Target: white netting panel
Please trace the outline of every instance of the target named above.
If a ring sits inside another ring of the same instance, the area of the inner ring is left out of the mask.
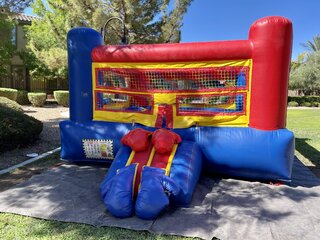
[[[245,87],[248,83],[249,67],[216,67],[214,68],[175,69],[148,70],[126,69],[99,69],[97,72],[97,87],[116,88],[138,90],[164,90],[173,91],[177,90],[181,91],[188,90],[207,90],[221,88],[228,88]]]

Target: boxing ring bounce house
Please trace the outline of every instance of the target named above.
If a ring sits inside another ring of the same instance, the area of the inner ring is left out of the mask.
[[[116,217],[129,217],[134,213],[140,218],[153,219],[169,204],[186,206],[190,203],[193,192],[202,170],[225,175],[245,178],[271,180],[290,180],[294,154],[294,134],[285,128],[286,122],[287,90],[292,41],[292,24],[288,19],[281,17],[267,17],[257,21],[251,26],[248,40],[193,43],[133,45],[103,45],[101,33],[89,28],[74,28],[68,34],[68,50],[70,93],[70,120],[60,122],[61,136],[61,158],[68,161],[112,163],[100,188],[102,198],[108,211]]]

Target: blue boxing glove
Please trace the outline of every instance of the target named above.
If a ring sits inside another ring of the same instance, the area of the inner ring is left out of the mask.
[[[104,203],[107,209],[113,216],[121,218],[130,217],[133,213],[133,183],[137,165],[136,164],[132,164],[119,170],[117,174],[113,178],[106,182],[101,185],[100,190]]]
[[[169,204],[169,195],[172,194],[177,195],[180,189],[173,180],[165,175],[165,170],[157,168],[144,166],[142,173],[142,177],[141,184],[136,201],[135,208],[136,215],[140,218],[148,220],[155,219]]]

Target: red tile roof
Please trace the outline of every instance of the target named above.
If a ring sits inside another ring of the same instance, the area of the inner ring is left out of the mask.
[[[41,18],[34,16],[28,15],[21,13],[19,13],[15,15],[14,14],[13,19],[15,19],[19,21],[31,23],[33,21],[38,20]]]

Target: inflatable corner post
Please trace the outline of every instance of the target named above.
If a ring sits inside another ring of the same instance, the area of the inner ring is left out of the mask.
[[[65,160],[79,162],[113,162],[103,185],[109,190],[103,195],[111,198],[117,186],[126,183],[115,179],[123,176],[134,184],[126,190],[128,195],[119,206],[113,204],[110,208],[114,209],[116,215],[124,217],[133,213],[131,194],[136,197],[135,210],[137,215],[147,219],[152,218],[166,206],[168,199],[159,193],[154,193],[147,190],[150,185],[171,189],[170,201],[183,205],[191,201],[192,192],[185,191],[189,186],[193,189],[199,177],[202,165],[206,171],[246,178],[273,180],[290,180],[294,154],[294,134],[285,128],[289,69],[292,44],[292,24],[288,19],[281,17],[265,17],[255,22],[250,28],[248,40],[241,40],[197,43],[122,45],[103,45],[101,34],[89,28],[74,28],[68,34],[69,71],[70,91],[70,120],[60,122],[62,148],[61,157]],[[156,206],[149,211],[145,209],[152,194],[156,195],[163,200],[161,206]],[[139,136],[146,142],[140,146],[133,145],[127,134],[133,130],[131,137]],[[174,142],[169,146],[161,146],[162,136],[169,137]],[[171,129],[167,132],[155,133],[161,128]],[[140,184],[141,195],[135,191]],[[121,145],[121,140],[126,134],[126,138]],[[177,137],[172,136],[168,133],[176,133]],[[124,209],[120,213],[116,207]]]

